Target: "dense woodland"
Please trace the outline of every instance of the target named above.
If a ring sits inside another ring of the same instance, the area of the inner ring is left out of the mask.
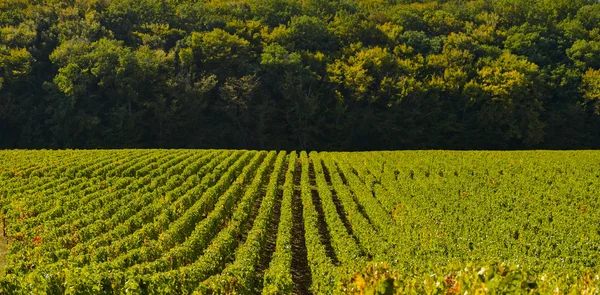
[[[593,0],[479,0],[475,1],[351,0],[1,0],[0,5],[0,148],[85,148],[170,147],[350,150],[385,149],[461,149],[600,148],[600,4]]]

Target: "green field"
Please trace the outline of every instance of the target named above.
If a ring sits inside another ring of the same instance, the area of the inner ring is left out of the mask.
[[[283,152],[219,150],[123,150],[67,151],[0,151],[0,202],[3,225],[0,240],[0,294],[261,294],[395,293],[400,294],[598,294],[600,283],[600,151],[460,152],[456,151],[340,152]]]

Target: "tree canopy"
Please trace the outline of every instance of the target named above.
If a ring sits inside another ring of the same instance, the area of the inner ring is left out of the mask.
[[[547,149],[600,148],[600,3],[593,0],[202,0],[5,0],[0,3],[0,148],[102,148],[147,147],[357,150],[394,149]]]

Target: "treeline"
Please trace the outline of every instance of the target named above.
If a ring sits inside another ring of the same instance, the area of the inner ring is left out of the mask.
[[[1,0],[0,5],[0,148],[82,148],[163,147],[355,150],[376,149],[459,149],[600,148],[600,4],[593,0],[479,0],[475,1],[349,0]]]

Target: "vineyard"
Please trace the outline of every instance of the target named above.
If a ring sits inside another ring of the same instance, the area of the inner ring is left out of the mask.
[[[0,294],[371,294],[516,294],[599,294],[600,279],[600,151],[459,152],[455,151],[424,151],[336,153],[223,150],[127,150],[65,151],[0,151],[0,201],[2,220],[0,243]]]

